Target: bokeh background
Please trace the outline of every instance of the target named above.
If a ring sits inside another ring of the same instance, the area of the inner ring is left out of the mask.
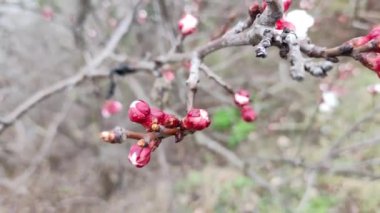
[[[319,79],[309,76],[301,83],[292,81],[288,76],[288,63],[279,59],[277,48],[272,48],[267,59],[256,59],[253,47],[234,47],[219,51],[206,58],[206,63],[235,88],[246,88],[254,95],[253,105],[260,115],[255,123],[247,124],[241,120],[230,96],[211,80],[202,75],[196,105],[207,109],[212,114],[213,124],[207,131],[187,137],[183,142],[176,144],[168,138],[153,155],[150,164],[142,169],[134,168],[127,159],[129,148],[133,141],[116,145],[101,143],[98,132],[120,126],[135,130],[143,130],[128,120],[127,107],[136,98],[149,100],[155,77],[151,73],[141,72],[116,79],[117,85],[114,98],[124,104],[124,111],[107,119],[103,118],[100,113],[109,85],[109,78],[94,78],[55,94],[37,105],[0,135],[0,212],[247,212],[294,212],[298,210],[309,213],[340,212],[378,212],[380,208],[380,127],[380,98],[368,92],[367,87],[380,81],[375,74],[354,61],[343,58],[326,79]],[[4,117],[24,101],[40,90],[77,73],[96,55],[100,52],[122,18],[132,13],[134,0],[0,0],[0,117]],[[124,58],[147,59],[168,52],[175,37],[177,22],[185,10],[195,10],[200,21],[199,30],[185,41],[184,50],[188,51],[207,42],[222,28],[245,18],[251,1],[187,0],[143,0],[136,10],[131,28],[113,53],[97,69],[105,72],[117,66]],[[304,8],[315,18],[315,24],[309,32],[312,41],[318,45],[330,47],[364,34],[380,21],[380,2],[376,0],[359,1],[355,0],[294,0],[291,9]],[[173,64],[176,79],[167,90],[168,101],[165,107],[181,115],[185,114],[185,90],[186,68],[181,64]],[[339,99],[339,105],[329,112],[319,111],[323,85],[328,85]],[[312,166],[318,163],[338,139],[343,141],[334,158],[324,163],[323,169],[313,174]],[[257,181],[261,178],[275,191],[269,191]]]

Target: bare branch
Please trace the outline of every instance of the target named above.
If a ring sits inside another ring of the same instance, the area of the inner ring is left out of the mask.
[[[121,39],[129,30],[138,4],[136,4],[132,12],[127,15],[121,22],[110,38],[105,47],[98,55],[85,66],[81,68],[79,72],[73,76],[61,81],[41,90],[32,96],[22,103],[6,116],[1,119],[0,130],[0,134],[9,126],[31,109],[39,103],[52,95],[56,94],[62,91],[67,88],[74,87],[81,83],[88,77],[98,77],[104,75],[92,74],[92,73],[105,59],[113,53]]]
[[[186,83],[188,87],[187,104],[187,111],[190,111],[193,107],[195,95],[197,91],[197,85],[199,82],[199,73],[201,62],[202,64],[201,60],[197,54],[194,54],[192,60],[191,59],[191,64],[190,73]]]
[[[267,4],[268,5],[264,11],[260,16],[258,19],[258,24],[261,25],[269,27],[274,27],[277,20],[278,20],[283,17],[283,7],[282,0],[266,0]]]
[[[298,42],[297,36],[292,32],[287,32],[289,33],[284,32],[283,39],[284,42],[288,45],[289,49],[289,60],[291,65],[290,72],[290,76],[295,80],[300,81],[304,79],[305,73],[305,59],[304,59],[300,50],[300,46]]]
[[[378,38],[377,40],[373,40],[359,47],[355,47],[351,44],[346,42],[340,45],[335,47],[329,48],[318,46],[314,44],[307,40],[304,40],[300,41],[301,49],[301,51],[310,57],[317,58],[323,58],[336,62],[338,61],[337,57],[344,56],[346,56],[356,58],[356,56],[360,53],[366,52],[373,51],[377,49],[379,44],[380,44],[380,40]]]
[[[203,72],[211,79],[212,79],[227,91],[229,94],[234,95],[235,92],[233,88],[227,83],[218,75],[210,69],[207,65],[203,64],[200,67]]]

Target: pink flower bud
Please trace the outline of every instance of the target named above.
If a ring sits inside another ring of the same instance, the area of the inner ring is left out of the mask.
[[[198,19],[192,15],[190,14],[186,14],[179,20],[178,25],[178,27],[182,35],[185,36],[189,35],[195,32],[196,28],[198,24]]]
[[[380,25],[379,25],[377,26],[376,26],[368,33],[366,37],[370,40],[375,39],[376,39],[380,38]]]
[[[206,128],[210,125],[211,121],[209,118],[208,113],[206,110],[200,109],[193,109],[189,111],[186,116],[183,120],[183,127],[189,130],[194,130],[192,131],[199,130],[197,131],[202,130]]]
[[[256,116],[257,117],[256,113],[253,108],[249,105],[246,105],[241,108],[241,115],[244,121],[249,122],[254,122],[252,121],[256,120]]]
[[[171,82],[175,79],[175,75],[173,71],[169,69],[170,70],[165,70],[162,74],[164,78],[167,82]]]
[[[292,3],[292,0],[283,0],[283,2],[284,12],[288,11],[288,10],[290,7]]]
[[[171,114],[165,114],[165,117],[163,122],[162,125],[167,128],[175,128],[180,126],[180,120],[175,116]]]
[[[361,53],[359,59],[359,60],[362,64],[376,73],[380,79],[380,53],[370,52],[368,53]]]
[[[249,104],[250,100],[250,95],[248,91],[246,90],[240,89],[242,90],[240,90],[234,94],[234,101],[237,106],[241,107],[245,105]]]
[[[363,37],[357,37],[352,39],[348,41],[348,44],[352,45],[354,47],[359,47],[365,44],[369,41],[371,40],[366,36],[361,36]]]
[[[147,132],[158,131],[159,131],[159,127],[157,123],[157,121],[156,123],[151,115],[149,115],[144,121],[140,123],[146,130]]]
[[[279,30],[284,30],[286,28],[290,30],[295,31],[296,29],[294,25],[290,22],[283,19],[279,19],[278,21],[277,19],[276,25],[276,29]]]
[[[157,108],[153,107],[151,109],[151,115],[154,121],[155,122],[159,124],[163,124],[165,120],[166,114],[164,112]]]
[[[180,126],[180,120],[175,116],[170,114],[166,114],[166,113],[156,108],[151,107],[151,113],[144,122],[140,124],[145,127],[147,131],[159,131],[160,129],[160,125],[164,126],[166,128],[175,128]]]
[[[264,0],[263,5],[260,5],[258,1],[256,0],[251,4],[251,6],[249,8],[249,14],[252,18],[256,18],[257,15],[263,12],[266,7],[267,6],[265,1]]]
[[[54,16],[54,10],[52,8],[48,6],[44,6],[41,13],[43,17],[46,21],[52,21],[52,20]]]
[[[149,118],[151,112],[150,107],[147,103],[141,100],[137,100],[133,102],[132,102],[129,108],[128,113],[129,119],[133,122],[139,123],[143,123],[145,121]]]
[[[367,35],[359,37],[354,38],[348,41],[348,43],[352,45],[354,47],[359,47],[366,44],[370,41],[376,39],[380,39],[380,24],[379,26],[375,26]]]
[[[113,115],[116,114],[121,111],[123,107],[121,103],[117,101],[113,100],[106,100],[102,107],[101,113],[104,118],[108,118]]]
[[[150,160],[151,150],[150,146],[142,147],[136,144],[133,144],[130,149],[129,153],[128,158],[131,163],[138,168],[141,168],[148,164]]]

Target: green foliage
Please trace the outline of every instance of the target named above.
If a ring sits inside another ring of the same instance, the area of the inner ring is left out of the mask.
[[[322,196],[318,196],[314,198],[311,200],[310,201],[305,211],[303,212],[312,213],[326,213],[336,202],[336,201],[333,197],[326,195]]]
[[[242,141],[246,140],[250,132],[252,132],[255,128],[255,124],[244,122],[246,121],[241,120],[239,112],[235,107],[223,107],[216,111],[213,115],[213,121],[212,128],[217,131],[225,131],[229,130],[228,147],[233,149],[237,147]]]
[[[235,122],[238,120],[239,120],[239,113],[236,108],[230,107],[223,107],[216,111],[213,115],[212,124],[212,128],[218,131],[223,131],[229,129],[233,124]]]
[[[231,133],[228,140],[228,146],[231,148],[236,148],[240,143],[241,142],[247,139],[250,132],[251,132],[255,129],[255,125],[251,123],[248,123],[244,121],[240,120],[234,125],[231,131]]]

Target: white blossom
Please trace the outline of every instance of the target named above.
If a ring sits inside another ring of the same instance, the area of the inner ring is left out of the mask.
[[[322,102],[319,106],[319,111],[322,112],[332,112],[339,104],[339,102],[338,97],[336,93],[332,91],[326,91],[322,93]]]
[[[192,15],[190,14],[186,14],[180,19],[178,25],[180,30],[183,35],[187,35],[193,33],[195,30],[198,24],[198,19]]]
[[[285,20],[290,22],[294,25],[296,29],[295,32],[298,37],[302,39],[307,37],[307,33],[310,27],[312,27],[314,24],[314,18],[304,10],[292,10],[285,16]]]

